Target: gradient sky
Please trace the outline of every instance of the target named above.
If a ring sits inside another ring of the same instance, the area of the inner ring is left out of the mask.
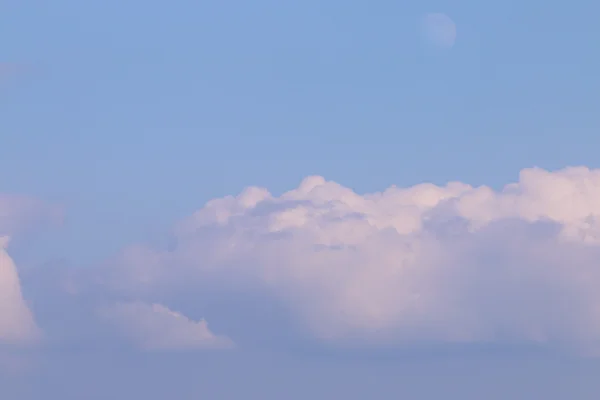
[[[478,1],[302,1],[202,2],[183,0],[171,4],[149,1],[6,1],[0,3],[1,60],[23,68],[1,92],[0,180],[4,190],[25,193],[67,205],[70,225],[53,254],[83,261],[104,256],[129,241],[159,230],[210,199],[238,192],[247,185],[262,185],[278,193],[293,187],[306,175],[318,174],[361,191],[380,190],[392,184],[404,186],[426,181],[441,183],[454,180],[498,186],[516,179],[519,169],[535,166],[553,169],[569,165],[599,166],[595,144],[600,100],[600,58],[596,50],[600,37],[594,2],[560,3],[534,0],[487,3]],[[459,36],[452,52],[430,52],[423,43],[416,28],[420,17],[429,12],[445,12],[456,21]]]
[[[597,21],[600,5],[590,0],[570,2],[531,0],[492,2],[469,0],[438,1],[276,0],[219,1],[7,0],[0,1],[0,62],[15,69],[0,76],[0,192],[26,195],[64,208],[65,222],[62,226],[16,242],[12,254],[18,265],[32,266],[56,261],[81,268],[101,262],[132,242],[164,243],[173,224],[201,207],[210,199],[237,194],[248,186],[264,186],[277,195],[298,186],[304,176],[319,175],[362,193],[429,182],[442,185],[451,180],[496,188],[517,180],[521,169],[537,166],[551,170],[572,166],[600,167],[598,129],[600,125],[600,26]],[[423,41],[418,28],[419,20],[428,12],[445,12],[456,22],[458,35],[452,50],[437,49]],[[546,382],[564,374],[574,388],[581,383],[556,360],[557,367],[540,367],[532,382]],[[368,389],[361,398],[392,398],[394,383],[386,377],[391,366],[376,364],[385,371],[368,379],[383,379],[386,392],[381,397]],[[596,398],[592,379],[583,378],[583,392],[554,398]],[[255,398],[280,398],[280,391],[256,389]],[[335,375],[340,383],[359,373],[349,366]],[[23,388],[18,398],[37,399],[41,392]],[[478,370],[477,365],[500,365],[488,359],[471,363],[465,370]],[[297,373],[318,381],[311,369],[302,364]],[[600,364],[589,361],[582,370],[600,372]],[[417,380],[439,367],[434,363],[415,376]],[[465,386],[456,393],[484,393]],[[244,398],[241,393],[234,393],[222,398]],[[459,378],[460,385],[469,385],[466,375]]]

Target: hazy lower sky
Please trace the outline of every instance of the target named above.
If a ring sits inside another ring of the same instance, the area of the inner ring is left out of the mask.
[[[328,398],[597,399],[600,367],[600,272],[596,264],[600,251],[600,145],[599,6],[589,0],[566,2],[532,0],[493,2],[471,1],[191,1],[3,0],[0,7],[0,393],[10,399],[237,399]],[[454,22],[441,30],[422,31],[425,15],[443,13]]]

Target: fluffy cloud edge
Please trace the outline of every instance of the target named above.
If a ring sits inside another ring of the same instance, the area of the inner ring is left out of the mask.
[[[64,213],[62,207],[51,205],[32,197],[2,193],[0,197],[0,342],[12,346],[27,347],[41,343],[45,337],[36,323],[34,316],[24,298],[22,291],[21,282],[17,268],[7,249],[11,240],[33,229],[47,225],[61,225],[64,219]],[[0,66],[1,71],[6,66]]]
[[[37,325],[33,315],[26,303],[22,294],[20,281],[15,263],[9,255],[6,249],[10,241],[10,236],[2,236],[0,239],[0,342],[4,344],[19,346],[28,346],[39,344],[43,338],[42,332]]]
[[[227,285],[268,291],[302,322],[317,340],[328,343],[431,342],[467,343],[519,341],[594,349],[600,341],[600,295],[594,282],[600,282],[600,274],[593,261],[600,253],[600,171],[582,167],[572,167],[553,172],[537,168],[522,170],[517,183],[508,184],[499,191],[452,181],[443,187],[426,183],[407,188],[391,187],[382,192],[362,195],[319,176],[306,177],[297,188],[275,197],[265,188],[249,187],[239,195],[215,199],[174,227],[174,248],[162,250],[139,245],[127,248],[111,265],[108,281],[111,289],[150,298],[155,291],[191,290],[202,285]]]
[[[207,322],[203,319],[195,322],[179,312],[175,312],[160,304],[148,304],[137,301],[135,302],[121,302],[109,307],[98,310],[98,316],[106,322],[112,325],[138,348],[147,351],[172,351],[195,350],[223,350],[235,348],[233,341],[227,337],[216,335],[209,330]]]

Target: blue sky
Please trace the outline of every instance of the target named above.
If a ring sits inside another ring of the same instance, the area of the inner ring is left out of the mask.
[[[17,265],[35,269],[48,263],[85,271],[119,257],[120,251],[139,241],[150,247],[166,247],[175,224],[189,217],[211,199],[238,194],[248,186],[265,187],[275,196],[296,188],[306,176],[320,175],[360,194],[429,182],[442,186],[451,180],[498,189],[517,180],[522,169],[538,167],[553,171],[572,166],[600,167],[597,155],[600,96],[600,30],[596,18],[599,8],[593,1],[557,2],[534,0],[487,2],[468,0],[442,1],[282,1],[266,0],[222,2],[181,0],[173,2],[144,1],[6,0],[0,3],[0,62],[17,71],[0,77],[0,193],[26,195],[64,210],[64,224],[16,236],[9,250]],[[559,224],[574,224],[569,214],[558,212],[553,200],[540,204],[562,190],[564,181],[532,173],[532,180],[522,183],[533,195],[524,195],[544,216]],[[453,49],[440,49],[423,40],[418,27],[420,19],[429,12],[444,12],[456,22],[457,38]],[[196,309],[171,296],[171,288],[153,297],[188,310],[196,319],[209,314],[222,329],[237,326],[208,305]],[[594,194],[576,192],[580,197],[561,197],[557,202],[569,212],[594,203]],[[512,214],[498,211],[492,218],[522,218],[529,223],[535,220],[525,203]],[[489,206],[479,213],[460,216],[474,221],[490,210]],[[306,198],[299,194],[298,200],[319,203],[321,194]],[[323,198],[337,198],[338,189],[324,190]],[[496,231],[474,241],[487,243]],[[235,227],[256,228],[245,220]],[[11,211],[4,214],[14,227]],[[187,252],[177,262],[189,262]],[[309,313],[312,303],[298,313]]]
[[[1,180],[6,191],[17,191],[68,204],[70,227],[64,242],[76,243],[78,261],[103,256],[129,241],[159,230],[213,198],[238,192],[247,185],[263,185],[278,193],[293,187],[306,175],[318,174],[364,192],[380,190],[392,184],[404,186],[426,181],[438,183],[454,180],[498,186],[516,179],[519,169],[536,166],[554,169],[570,165],[596,166],[595,150],[600,60],[595,51],[600,34],[594,20],[594,3],[501,2],[491,4],[465,0],[449,2],[286,2],[263,1],[226,3],[181,1],[168,5],[160,2],[60,1],[51,3],[6,1],[1,6],[2,61],[24,67],[2,91],[2,119]],[[452,16],[458,26],[457,44],[451,52],[432,52],[420,38],[416,25],[424,13],[440,11]],[[94,235],[93,246],[85,242]]]

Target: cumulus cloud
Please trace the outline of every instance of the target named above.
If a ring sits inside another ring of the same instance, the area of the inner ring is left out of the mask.
[[[422,184],[407,188],[391,187],[382,192],[362,195],[319,176],[305,178],[299,187],[276,197],[263,188],[250,187],[238,195],[213,200],[174,227],[172,248],[161,250],[139,245],[128,247],[111,265],[108,286],[122,293],[148,298],[157,293],[193,292],[200,287],[217,287],[231,292],[255,290],[269,293],[316,339],[330,343],[385,344],[424,342],[529,342],[575,346],[591,351],[600,350],[600,270],[597,264],[600,254],[600,171],[582,167],[550,172],[538,168],[522,170],[518,182],[505,186],[501,191],[454,182],[441,186]],[[206,300],[199,295],[188,300],[196,304]]]
[[[206,320],[193,321],[180,313],[172,311],[168,308],[159,304],[146,304],[138,302],[120,303],[112,307],[101,310],[101,317],[117,327],[139,347],[146,350],[174,350],[218,348],[222,349],[234,347],[231,339],[213,334],[209,329]]]
[[[41,334],[36,325],[32,314],[25,302],[22,295],[20,282],[15,264],[8,254],[6,250],[9,240],[8,236],[0,237],[0,342],[7,344],[31,344],[39,340]]]

